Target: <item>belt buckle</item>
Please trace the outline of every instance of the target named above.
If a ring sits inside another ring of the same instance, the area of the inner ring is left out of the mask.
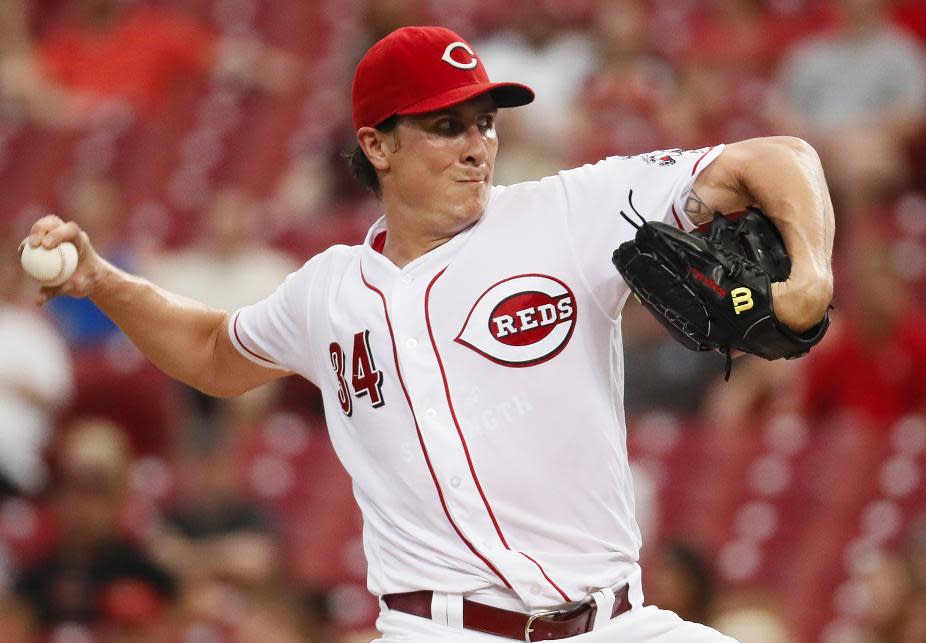
[[[531,636],[532,631],[533,633],[532,625],[534,621],[542,617],[547,616],[554,615],[560,612],[562,610],[539,610],[531,613],[528,617],[524,632],[525,643],[533,643]]]

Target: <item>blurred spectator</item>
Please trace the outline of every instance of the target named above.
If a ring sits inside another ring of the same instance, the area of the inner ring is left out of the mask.
[[[891,23],[886,0],[840,0],[840,21],[838,28],[801,44],[788,54],[780,70],[779,85],[781,104],[776,107],[780,130],[804,137],[816,145],[841,204],[843,216],[851,215],[866,204],[865,197],[902,181],[907,171],[904,146],[922,132],[926,116],[926,56],[916,41]]]
[[[61,217],[66,220],[78,221],[84,230],[91,235],[99,252],[115,265],[128,270],[134,270],[136,260],[133,251],[125,242],[124,226],[126,206],[120,187],[113,178],[102,176],[78,176],[67,186],[61,205]],[[50,301],[47,308],[58,323],[68,342],[78,350],[101,346],[121,334],[117,326],[90,300],[61,296]]]
[[[218,437],[219,444],[191,444],[185,448],[178,469],[181,475],[180,499],[175,508],[168,512],[159,535],[151,542],[151,554],[186,583],[208,581],[225,582],[246,587],[262,587],[271,582],[278,571],[278,549],[271,520],[259,506],[243,498],[235,468],[238,460],[230,450],[228,437]]]
[[[215,193],[201,220],[202,226],[195,246],[176,252],[166,252],[150,258],[143,270],[144,275],[165,289],[190,297],[221,310],[234,310],[253,303],[269,295],[284,278],[298,267],[289,256],[269,246],[263,241],[266,232],[257,202],[251,195],[238,188],[224,188]]]
[[[113,631],[140,634],[156,632],[163,624],[174,595],[174,582],[170,575],[149,559],[145,553],[120,533],[119,519],[125,498],[125,478],[129,455],[125,438],[117,427],[101,420],[83,420],[72,426],[62,442],[60,454],[60,481],[53,494],[58,534],[57,543],[49,554],[21,575],[16,583],[16,591],[30,607],[41,630],[51,632],[58,626],[77,624],[104,634],[111,640]]]
[[[861,624],[873,643],[908,643],[912,640],[903,637],[908,619],[914,616],[913,609],[922,607],[923,599],[917,600],[912,573],[901,556],[884,554],[874,556],[864,567],[861,576],[861,580],[864,593],[864,607],[860,618]]]
[[[718,353],[701,353],[687,349],[678,342],[637,302],[631,300],[622,311],[622,330],[624,342],[624,366],[625,372],[634,374],[625,381],[625,409],[630,417],[649,411],[670,411],[686,418],[694,417],[700,410],[709,387],[723,372],[724,358]]]
[[[79,0],[62,6],[50,28],[35,41],[34,49],[22,48],[23,55],[12,61],[10,76],[17,79],[18,99],[40,109],[46,102],[51,91],[97,107],[114,100],[127,103],[139,114],[150,115],[171,102],[177,89],[185,82],[211,72],[271,91],[283,91],[292,85],[295,69],[294,59],[251,38],[239,36],[219,36],[185,12],[168,5],[157,5],[139,0]],[[73,124],[85,124],[93,116],[92,112]]]
[[[837,28],[800,44],[788,54],[780,70],[781,87],[793,120],[791,130],[812,135],[837,135],[861,126],[877,127],[890,136],[904,137],[922,127],[926,105],[926,63],[923,52],[916,42],[891,24],[887,0],[839,0],[840,20]]]
[[[185,621],[188,627],[203,624],[223,632],[251,630],[259,631],[275,621],[268,612],[274,612],[269,595],[276,596],[277,612],[287,612],[286,622],[294,621],[293,609],[288,610],[276,587],[280,579],[280,553],[275,530],[270,519],[260,506],[244,498],[236,468],[238,459],[232,449],[232,439],[227,430],[208,436],[199,433],[186,437],[180,458],[180,494],[176,506],[168,512],[161,526],[149,541],[149,551],[153,557],[173,572],[180,582]],[[249,605],[248,610],[229,613],[229,604]],[[299,640],[277,633],[271,640]]]
[[[28,613],[28,608],[19,600],[8,591],[6,587],[1,587],[0,592],[0,643],[22,643],[29,640],[31,625]]]
[[[52,82],[43,74],[40,63],[35,55],[30,32],[34,3],[29,0],[5,0],[0,16],[0,106],[22,111],[42,124],[54,127],[72,127],[85,124],[92,115],[92,101],[90,96],[63,88]]]
[[[895,22],[900,26],[906,29],[913,34],[921,41],[926,43],[926,5],[920,0],[896,0],[892,5],[892,11]]]
[[[242,643],[323,643],[329,639],[314,634],[310,626],[305,623],[306,619],[303,610],[303,606],[290,594],[268,593],[255,598],[247,607],[235,640]]]
[[[888,244],[870,232],[861,234],[847,254],[847,265],[839,299],[838,318],[830,336],[803,361],[802,406],[813,422],[819,423],[838,418],[851,418],[858,424],[884,430],[905,414],[926,412],[926,312],[917,305],[906,282],[900,277]]]
[[[760,593],[748,593],[732,594],[719,600],[714,617],[709,625],[723,631],[740,643],[798,643],[789,629],[784,616],[775,601]]]
[[[709,562],[705,555],[692,545],[680,542],[669,542],[662,546],[654,559],[646,569],[646,595],[648,603],[658,605],[662,609],[673,611],[686,621],[708,624],[714,598],[714,575]]]
[[[713,382],[705,397],[700,418],[704,429],[721,435],[727,433],[731,437],[741,431],[761,426],[759,419],[773,413],[795,411],[801,408],[799,384],[796,380],[804,363],[778,360],[773,363],[751,355],[744,355],[734,359],[730,381],[717,380]],[[838,316],[834,316],[834,325],[839,325]],[[820,346],[813,351],[823,350]]]
[[[366,33],[366,47],[370,46],[396,29],[406,25],[423,24],[430,24],[432,19],[428,0],[366,0],[363,4],[363,23]],[[358,52],[361,56],[363,51]]]
[[[757,0],[711,0],[702,4],[701,10],[692,17],[690,40],[684,53],[685,63],[695,59],[700,63],[726,68],[738,68],[751,75],[763,76],[770,73],[782,46],[774,16],[769,12],[768,3]]]
[[[650,15],[646,4],[640,0],[618,0],[598,3],[594,26],[599,55],[585,83],[575,89],[582,90],[569,105],[575,113],[569,161],[573,164],[596,161],[610,155],[639,153],[665,147],[686,146],[694,131],[694,114],[691,109],[691,101],[681,93],[677,71],[666,59],[655,54],[649,28]],[[569,118],[562,118],[563,126],[568,124]]]
[[[912,595],[909,600],[905,618],[898,639],[899,643],[919,643],[926,640],[926,516],[922,516],[913,526],[907,547],[906,554],[909,572],[913,587]]]
[[[926,515],[922,515],[912,528],[908,547],[908,553],[912,575],[917,589],[921,591],[926,591]]]
[[[24,276],[16,260],[16,238],[0,235],[0,317],[0,498],[12,493],[36,494],[44,486],[47,474],[44,459],[44,451],[52,436],[56,413],[69,400],[74,388],[71,358],[67,347],[57,331],[33,304],[25,300],[25,291],[32,293],[37,289],[33,284],[24,291]]]
[[[496,183],[503,184],[544,177],[560,169],[572,142],[570,110],[586,78],[593,68],[597,57],[594,41],[588,33],[572,28],[559,3],[543,3],[515,0],[506,6],[513,28],[501,31],[474,44],[486,66],[497,78],[516,78],[535,89],[536,100],[517,114],[499,113],[499,130],[505,139],[505,152],[499,156],[495,171]]]

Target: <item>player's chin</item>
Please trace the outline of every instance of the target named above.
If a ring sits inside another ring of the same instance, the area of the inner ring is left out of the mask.
[[[475,209],[484,210],[488,201],[490,185],[485,181],[477,182],[457,182],[456,185],[459,196],[457,202],[467,210]]]

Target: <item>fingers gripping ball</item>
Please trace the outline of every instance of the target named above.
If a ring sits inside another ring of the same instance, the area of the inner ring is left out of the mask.
[[[65,283],[75,272],[78,262],[78,252],[76,246],[70,242],[63,242],[51,249],[42,246],[34,247],[27,243],[24,245],[21,256],[21,263],[24,270],[30,277],[45,287],[56,287]]]

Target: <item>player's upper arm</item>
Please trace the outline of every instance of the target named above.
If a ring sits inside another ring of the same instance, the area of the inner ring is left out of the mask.
[[[217,397],[234,397],[266,383],[291,374],[291,371],[272,366],[263,366],[247,358],[234,346],[230,337],[230,315],[227,315],[216,331],[214,337],[213,360],[208,384],[204,388],[204,392]]]
[[[216,366],[227,365],[235,374],[234,381],[241,385],[252,387],[285,374],[296,373],[314,383],[318,383],[320,370],[326,362],[328,342],[319,337],[326,323],[326,294],[332,271],[342,275],[345,262],[351,260],[351,250],[343,246],[336,246],[312,258],[298,270],[287,277],[272,294],[263,300],[242,308],[226,316],[223,331],[216,339],[216,359],[224,360]]]
[[[813,149],[798,137],[778,136],[753,139],[727,144],[717,158],[699,174],[685,201],[685,212],[694,223],[699,225],[710,221],[717,210],[724,214],[740,211],[751,205],[755,205],[759,202],[747,186],[750,175],[760,174],[767,180],[772,178],[778,163],[785,162],[794,154],[815,156]]]

